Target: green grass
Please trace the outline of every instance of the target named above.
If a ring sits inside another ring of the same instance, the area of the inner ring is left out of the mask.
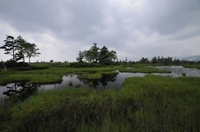
[[[186,68],[195,68],[200,69],[200,64],[188,64],[186,65],[182,65]]]
[[[86,88],[72,88],[56,91],[46,91],[42,92],[37,95],[32,97],[21,103],[9,107],[1,106],[4,109],[0,109],[1,124],[2,130],[19,132],[32,131],[46,131],[51,132],[58,131],[71,131],[86,132],[90,131],[99,132],[103,131],[108,132],[113,131],[117,132],[121,131],[125,132],[140,131],[161,131],[165,132],[172,131],[176,132],[181,131],[189,132],[192,131],[196,132],[200,130],[200,78],[192,77],[171,78],[167,77],[150,75],[146,75],[145,77],[137,77],[127,78],[124,83],[124,87],[118,91],[111,90],[99,91]]]

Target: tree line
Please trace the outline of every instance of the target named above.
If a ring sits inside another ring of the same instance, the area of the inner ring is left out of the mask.
[[[39,50],[39,48],[37,48],[36,44],[25,41],[21,36],[19,36],[15,39],[13,36],[7,35],[6,40],[4,40],[4,45],[0,47],[0,49],[2,49],[6,52],[3,54],[7,54],[12,56],[12,59],[10,60],[17,62],[21,60],[22,60],[24,64],[25,62],[25,58],[26,56],[29,60],[29,64],[30,62],[31,57],[34,57],[39,55],[40,54],[42,53],[38,52]]]
[[[146,64],[150,64],[148,63],[155,64],[162,64],[166,65],[173,64],[189,64],[196,63],[200,63],[200,62],[197,62],[185,60],[181,60],[177,58],[174,59],[171,57],[156,56],[154,57],[150,60],[147,58],[143,57],[136,63]]]
[[[106,46],[104,46],[101,48],[97,47],[97,43],[93,43],[93,45],[89,50],[79,51],[78,56],[76,59],[79,63],[87,62],[90,63],[99,63],[105,65],[109,65],[113,63],[117,58],[116,51],[111,50],[110,52]]]

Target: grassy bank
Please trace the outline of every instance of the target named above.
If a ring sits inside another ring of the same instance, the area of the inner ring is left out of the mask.
[[[187,77],[177,78],[173,78],[158,76],[148,75],[143,78],[137,77],[127,78],[124,83],[124,87],[118,91],[110,90],[100,91],[84,88],[71,88],[58,91],[46,91],[32,97],[24,102],[15,105],[5,106],[1,106],[0,113],[1,123],[0,130],[20,132],[43,131],[53,132],[57,131],[86,132],[90,131],[101,132],[109,132],[111,131],[116,132],[121,131],[125,132],[140,131],[161,131],[165,132],[172,131],[176,132],[179,131],[200,131],[200,78]]]
[[[188,64],[186,65],[182,65],[186,68],[195,68],[200,69],[200,64]]]

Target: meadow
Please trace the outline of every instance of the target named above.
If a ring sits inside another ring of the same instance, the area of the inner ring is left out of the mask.
[[[200,77],[183,77],[175,78],[152,75],[147,75],[144,77],[133,77],[125,79],[123,88],[117,91],[109,89],[102,91],[86,88],[71,88],[55,91],[56,90],[43,91],[32,96],[26,100],[15,104],[10,101],[7,103],[0,105],[0,131],[13,132],[26,132],[45,131],[52,132],[57,131],[82,132],[86,132],[90,131],[99,132],[103,131],[107,132],[114,131],[112,132],[153,131],[161,131],[165,132],[174,131],[196,132],[200,130]],[[95,72],[96,74],[105,73],[110,74],[116,70],[129,70],[126,72],[135,72],[135,69],[151,72],[159,69],[143,66],[137,66],[133,69],[127,69],[123,66],[108,66],[110,67],[87,68],[49,67],[48,69],[25,71],[21,72],[15,71],[8,71],[11,73],[2,73],[8,76],[12,77],[11,72],[14,76],[12,80],[16,80],[15,76],[20,75],[30,81],[38,81],[32,76],[57,76],[58,78],[65,74],[72,73],[91,73]],[[3,82],[7,82],[6,78]]]

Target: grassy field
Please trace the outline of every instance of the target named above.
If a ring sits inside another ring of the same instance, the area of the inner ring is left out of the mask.
[[[179,131],[190,132],[198,132],[200,129],[200,78],[192,77],[186,77],[174,78],[150,75],[146,75],[144,78],[138,77],[127,78],[124,83],[124,87],[118,91],[110,90],[101,91],[85,88],[72,88],[56,91],[44,91],[30,98],[23,102],[16,104],[9,104],[0,106],[0,130],[8,132],[36,132],[34,131],[59,132],[65,131],[74,132],[86,132],[90,131],[95,132],[108,132],[112,131],[115,132],[150,131],[175,132]]]

